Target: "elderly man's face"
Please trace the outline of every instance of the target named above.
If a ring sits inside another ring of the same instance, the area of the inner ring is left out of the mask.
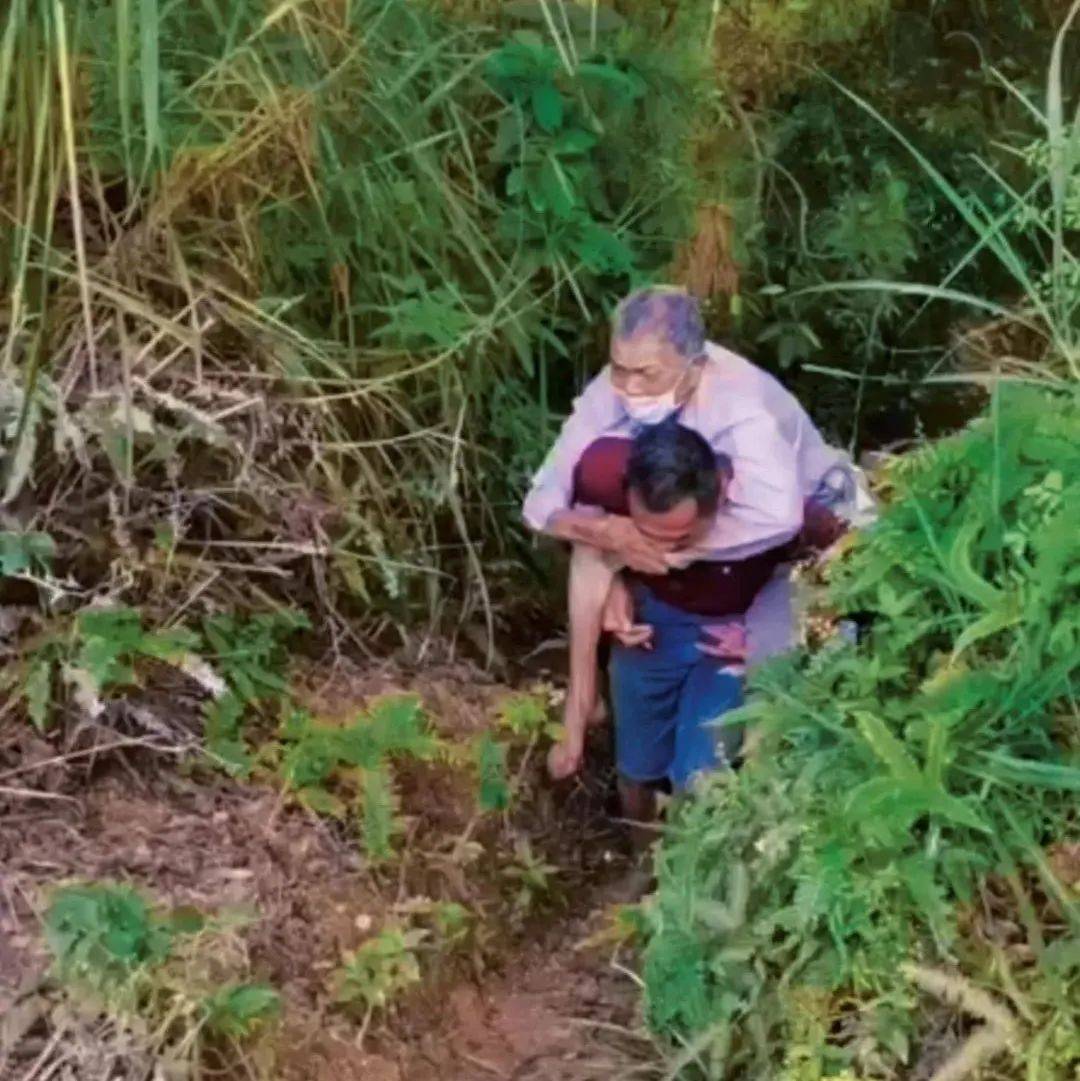
[[[625,396],[649,398],[665,394],[674,389],[687,374],[688,362],[664,337],[653,334],[642,333],[626,339],[614,339],[611,349],[611,380],[616,391]]]

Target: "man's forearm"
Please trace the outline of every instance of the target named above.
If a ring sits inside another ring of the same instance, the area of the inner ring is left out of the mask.
[[[609,523],[609,515],[602,513],[567,509],[556,512],[547,523],[544,532],[549,536],[576,544],[586,544],[606,551],[610,549]]]

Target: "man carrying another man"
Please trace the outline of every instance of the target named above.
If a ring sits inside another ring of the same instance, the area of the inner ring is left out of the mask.
[[[858,502],[855,476],[843,455],[827,446],[797,401],[765,371],[705,340],[698,303],[682,290],[661,287],[641,291],[622,301],[614,316],[610,365],[587,386],[526,499],[523,515],[531,528],[574,544],[569,587],[571,677],[564,738],[548,760],[554,777],[568,776],[580,766],[586,725],[597,708],[596,650],[605,621],[621,640],[612,664],[612,689],[624,811],[631,818],[651,817],[644,783],[666,778],[679,788],[695,773],[731,756],[732,744],[720,744],[709,722],[739,702],[738,653],[757,661],[791,644],[792,616],[786,568],[791,542],[808,528],[819,544],[831,541],[843,528],[827,507]],[[746,615],[746,634],[716,624]],[[622,567],[633,577],[632,583],[616,580]]]

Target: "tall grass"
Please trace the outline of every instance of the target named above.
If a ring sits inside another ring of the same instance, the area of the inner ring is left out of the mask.
[[[490,633],[492,561],[512,554],[510,451],[549,439],[547,368],[558,363],[564,385],[586,365],[589,336],[631,274],[597,274],[574,256],[546,259],[498,229],[508,209],[503,172],[492,150],[516,107],[491,90],[484,65],[515,24],[444,17],[425,4],[386,0],[158,4],[157,0],[12,0],[0,37],[0,163],[0,273],[7,326],[0,371],[4,509],[17,528],[53,531],[80,590],[127,592],[224,605],[316,598],[343,635],[440,613],[451,582],[465,621],[485,612]],[[677,154],[678,131],[655,102],[607,119],[609,230],[647,252],[631,272],[642,273],[681,239],[678,208],[688,181],[668,155],[651,160],[636,152],[661,125]],[[587,54],[589,30],[569,33],[555,2],[540,33],[578,63]],[[598,41],[610,59],[627,40],[644,56],[652,55],[624,34]],[[561,76],[565,95],[585,95],[574,70]],[[669,236],[655,230],[656,211],[670,205]],[[497,402],[513,400],[517,419],[492,414]],[[496,398],[508,380],[525,391]],[[105,543],[89,522],[108,522]]]
[[[1006,376],[1028,379],[1080,379],[1080,248],[1076,205],[1080,195],[1080,107],[1070,121],[1066,112],[1064,58],[1069,34],[1080,11],[1080,3],[1073,3],[1056,35],[1047,68],[1044,101],[1034,100],[997,70],[990,72],[1004,88],[1021,101],[1038,126],[1040,135],[1034,144],[1012,149],[1032,165],[1032,180],[1019,192],[986,162],[979,163],[997,184],[1006,208],[998,213],[974,193],[958,189],[920,150],[917,145],[871,104],[834,80],[829,80],[845,96],[874,119],[902,145],[973,234],[972,246],[941,282],[924,284],[881,280],[827,283],[801,290],[797,295],[845,290],[925,296],[927,304],[941,302],[998,319],[996,341],[999,346],[1008,338],[1002,331],[1008,324],[1028,332],[1043,343],[1033,356],[996,355],[993,370],[944,376],[937,379],[984,381]],[[1015,285],[1014,296],[986,297],[950,288],[952,282],[985,251],[991,254]]]

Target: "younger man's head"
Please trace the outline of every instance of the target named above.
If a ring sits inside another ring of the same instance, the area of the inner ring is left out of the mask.
[[[730,466],[723,459],[719,460],[706,440],[696,432],[673,421],[667,421],[644,429],[632,441],[625,479],[630,515],[642,534],[669,550],[690,547],[707,532],[723,497]]]

